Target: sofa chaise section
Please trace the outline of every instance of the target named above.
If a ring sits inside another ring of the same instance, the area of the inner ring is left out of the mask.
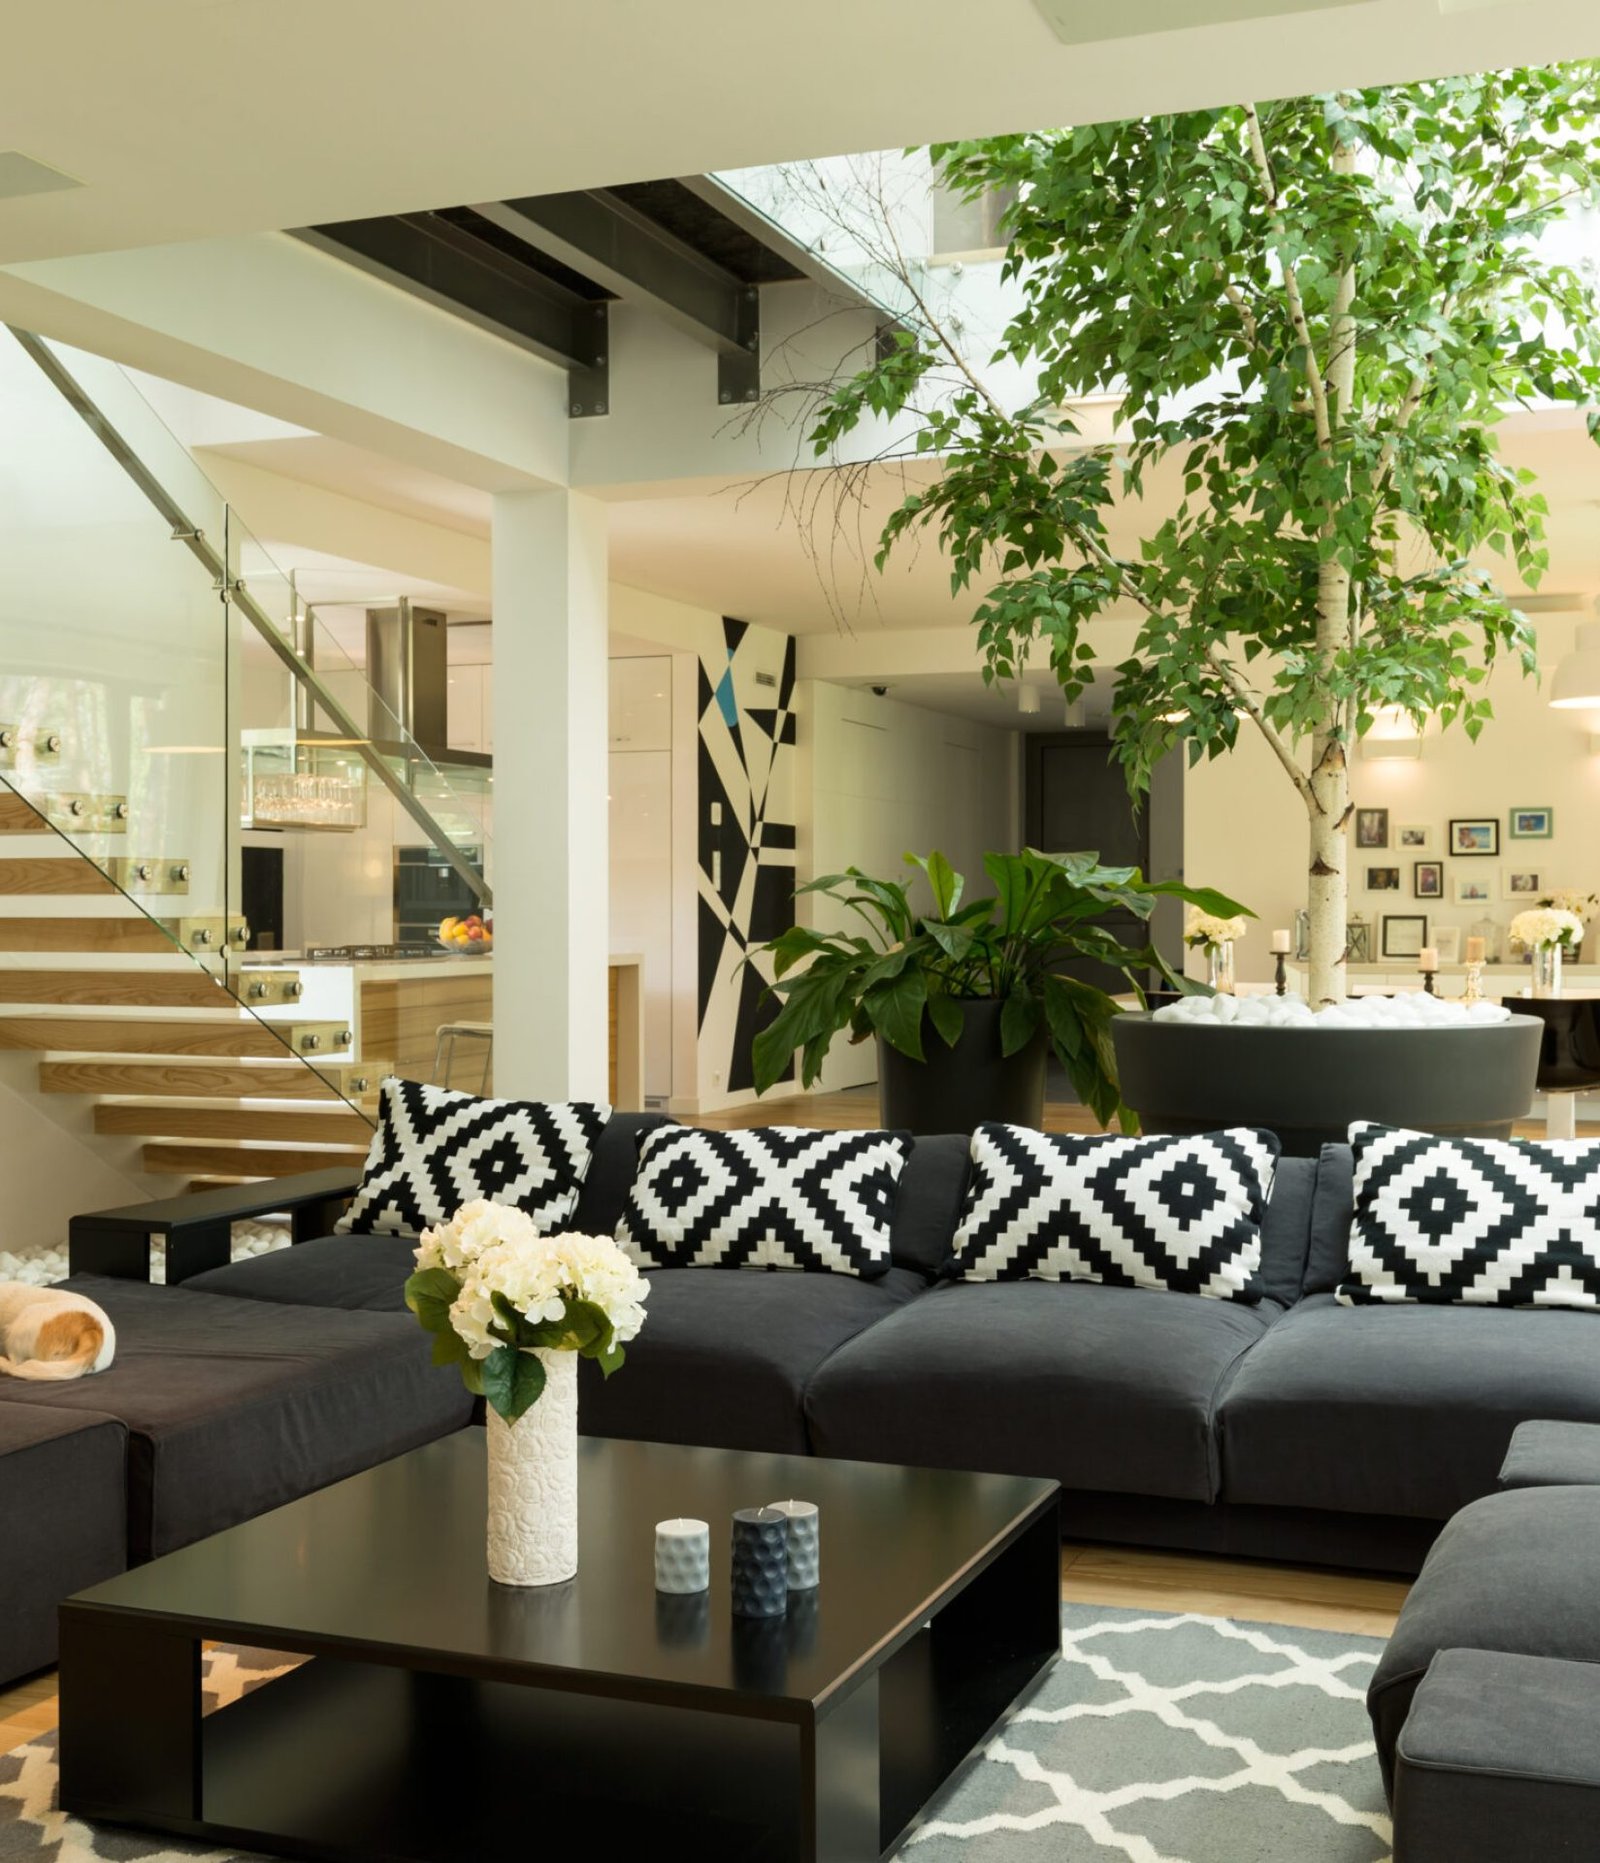
[[[63,1284],[98,1302],[110,1314],[118,1334],[117,1359],[107,1371],[70,1383],[7,1383],[4,1401],[56,1419],[115,1417],[127,1430],[127,1549],[132,1564],[166,1553],[461,1427],[469,1420],[472,1402],[454,1369],[432,1366],[428,1341],[408,1316],[283,1306],[81,1274]]]
[[[125,1425],[115,1417],[88,1409],[61,1410],[0,1399],[0,1678],[0,1684],[54,1662],[56,1651],[56,1609],[63,1596],[126,1570]]]

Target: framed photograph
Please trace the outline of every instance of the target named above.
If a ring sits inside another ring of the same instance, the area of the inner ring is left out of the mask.
[[[1428,921],[1425,915],[1398,915],[1384,914],[1381,921],[1381,958],[1386,959],[1416,959],[1428,942]]]
[[[1413,895],[1418,898],[1440,899],[1444,898],[1444,872],[1443,863],[1438,861],[1419,861],[1413,863]]]
[[[1537,898],[1544,890],[1540,871],[1528,869],[1505,869],[1502,876],[1503,891],[1506,899],[1526,904]]]
[[[1400,890],[1401,880],[1401,869],[1397,866],[1369,866],[1366,870],[1366,890],[1377,892],[1396,892]]]
[[[1355,815],[1355,841],[1357,848],[1365,850],[1386,850],[1389,846],[1389,810],[1385,808],[1358,808]]]
[[[1398,824],[1395,829],[1395,845],[1397,849],[1417,852],[1431,850],[1433,835],[1432,827],[1416,824]]]
[[[1514,839],[1550,839],[1553,834],[1553,809],[1549,807],[1512,808],[1509,812],[1509,836]]]
[[[1438,952],[1441,966],[1460,962],[1462,933],[1459,927],[1436,926],[1433,931],[1433,942]]]
[[[1458,857],[1496,857],[1500,850],[1500,832],[1498,818],[1457,818],[1449,822],[1449,854]]]
[[[1493,874],[1484,873],[1455,877],[1453,887],[1454,903],[1460,906],[1475,906],[1493,903],[1498,896]]]

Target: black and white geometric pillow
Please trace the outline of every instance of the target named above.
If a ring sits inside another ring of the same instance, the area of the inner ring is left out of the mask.
[[[1341,1304],[1420,1303],[1600,1308],[1600,1142],[1536,1142],[1443,1138],[1363,1121],[1349,1128],[1354,1155],[1354,1210],[1347,1281],[1336,1290]]]
[[[1271,1131],[1241,1128],[1195,1136],[1123,1137],[1048,1134],[993,1122],[975,1130],[970,1151],[973,1167],[955,1243],[954,1277],[969,1280],[1042,1279],[1161,1289],[1250,1302],[1260,1298],[1261,1226],[1281,1147]]]
[[[610,1107],[588,1103],[544,1103],[495,1100],[392,1077],[382,1083],[379,1122],[366,1160],[361,1187],[344,1217],[335,1225],[338,1233],[417,1235],[422,1229],[449,1221],[463,1204],[481,1198],[518,1207],[546,1233],[570,1219],[598,1137],[610,1116]]]
[[[906,1137],[892,1133],[776,1127],[724,1132],[669,1126],[648,1133],[641,1146],[640,1165],[615,1237],[642,1266],[793,1269],[879,1277],[891,1267],[890,1234],[900,1178],[912,1146]]]

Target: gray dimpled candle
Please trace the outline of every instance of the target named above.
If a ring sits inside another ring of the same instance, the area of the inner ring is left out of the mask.
[[[820,1577],[820,1514],[816,1505],[805,1501],[791,1499],[770,1503],[771,1510],[783,1514],[787,1524],[788,1590],[807,1591],[817,1587]]]

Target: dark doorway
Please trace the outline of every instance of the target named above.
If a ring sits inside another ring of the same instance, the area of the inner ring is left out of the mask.
[[[240,910],[250,930],[250,949],[257,951],[275,951],[283,948],[284,916],[284,858],[282,849],[247,846],[241,849],[241,887]]]
[[[1136,866],[1149,878],[1160,880],[1182,878],[1183,793],[1181,756],[1168,756],[1153,773],[1150,792],[1136,811],[1120,767],[1112,761],[1109,736],[1093,730],[1030,734],[1025,741],[1024,821],[1027,844],[1048,853],[1095,852],[1103,864]],[[1181,969],[1182,915],[1176,902],[1162,901],[1148,930],[1131,914],[1106,920],[1107,928],[1126,943],[1154,942],[1170,965]],[[1069,966],[1070,973],[1111,991],[1127,988],[1121,977],[1105,966],[1086,961]]]

